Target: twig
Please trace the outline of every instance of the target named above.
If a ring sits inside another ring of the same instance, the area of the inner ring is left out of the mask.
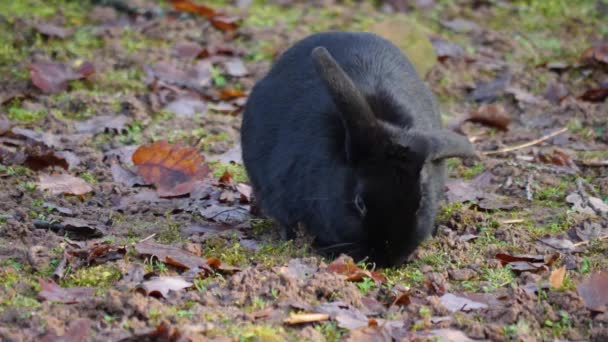
[[[574,247],[577,247],[589,244],[591,241],[596,240],[600,241],[603,240],[608,239],[608,234],[601,236],[596,239],[587,240],[578,242],[573,244]]]
[[[286,324],[292,325],[306,323],[325,321],[330,319],[329,314],[317,313],[305,313],[303,314],[293,314],[288,318],[283,321]]]
[[[505,220],[500,222],[500,223],[505,224],[511,224],[522,223],[526,221],[523,219],[508,219],[510,220]]]
[[[533,173],[530,173],[527,179],[525,188],[526,192],[526,197],[528,201],[532,201],[533,199],[533,193],[534,191],[532,187],[533,187]]]
[[[141,240],[140,240],[137,242],[132,243],[132,245],[133,245],[137,244],[142,243],[149,240],[153,238],[158,234],[156,233],[154,233],[150,235]]]
[[[555,131],[535,140],[519,145],[504,148],[499,150],[493,151],[485,151],[481,153],[484,155],[489,155],[505,153],[517,150],[536,145],[544,141],[563,133],[569,129],[566,127],[562,128],[562,129]]]

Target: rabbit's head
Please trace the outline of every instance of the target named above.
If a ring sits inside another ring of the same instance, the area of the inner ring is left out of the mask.
[[[377,119],[367,101],[355,84],[325,48],[317,46],[311,54],[317,73],[323,81],[340,113],[346,134],[345,151],[347,161],[356,173],[357,183],[353,192],[352,200],[354,213],[359,216],[366,231],[365,249],[370,250],[373,258],[380,263],[390,264],[405,257],[428,235],[432,227],[420,227],[418,219],[425,194],[423,184],[433,182],[434,173],[430,169],[439,166],[445,158],[475,156],[474,149],[466,137],[447,130],[427,131],[418,131],[415,127],[404,129],[383,122]],[[428,113],[414,113],[411,115],[431,115]],[[443,184],[443,178],[439,182]]]

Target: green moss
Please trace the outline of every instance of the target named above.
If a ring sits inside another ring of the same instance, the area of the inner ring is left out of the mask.
[[[232,163],[228,164],[219,162],[210,162],[209,165],[212,170],[213,177],[220,178],[226,171],[230,173],[232,177],[235,182],[248,182],[248,179],[246,171],[243,165],[241,164]]]
[[[28,110],[17,106],[11,106],[8,111],[8,118],[13,121],[17,121],[21,122],[30,123],[36,122],[42,120],[46,115],[46,111],[43,110],[35,111]]]
[[[78,269],[75,273],[68,275],[65,280],[62,281],[62,286],[67,287],[71,287],[82,286],[89,287],[106,288],[110,286],[120,279],[121,273],[119,269],[107,264]]]

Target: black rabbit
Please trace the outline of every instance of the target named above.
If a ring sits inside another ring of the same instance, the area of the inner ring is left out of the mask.
[[[438,107],[431,92],[418,77],[412,65],[396,46],[375,34],[354,32],[326,32],[312,35],[295,44],[282,55],[266,76],[255,85],[248,99],[242,123],[242,142],[243,160],[262,211],[280,222],[289,236],[293,236],[293,228],[301,223],[313,235],[320,250],[331,254],[346,253],[358,258],[366,257],[382,266],[401,264],[418,245],[435,231],[434,223],[438,202],[443,192],[445,177],[445,158],[475,156],[474,149],[466,137],[442,129]]]

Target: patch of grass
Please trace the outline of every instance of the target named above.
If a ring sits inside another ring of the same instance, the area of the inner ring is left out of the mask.
[[[8,110],[8,118],[13,121],[17,121],[27,123],[31,123],[36,122],[42,120],[46,115],[46,110],[33,111],[29,110],[16,106],[11,106]]]
[[[126,93],[141,91],[145,90],[145,85],[142,79],[142,71],[138,68],[131,68],[127,69],[114,69],[105,73],[103,77],[94,85],[101,89],[106,89],[114,91],[119,90]]]
[[[361,292],[365,295],[367,295],[372,289],[376,287],[376,284],[374,280],[368,277],[366,277],[360,282],[356,283],[357,286]]]
[[[226,171],[230,173],[232,177],[235,182],[248,182],[247,172],[242,164],[232,163],[228,164],[219,162],[210,162],[209,165],[211,168],[213,177],[220,178]]]
[[[325,322],[327,323],[320,324],[315,326],[315,330],[319,332],[324,336],[326,341],[340,341],[343,335],[344,335],[349,331],[346,329],[338,327],[337,323],[333,322]]]
[[[83,268],[82,268],[73,273],[68,275],[62,282],[62,286],[67,287],[73,287],[80,286],[102,288],[106,288],[110,286],[121,278],[121,272],[116,268],[107,264]]]
[[[164,225],[166,227],[158,233],[157,237],[157,241],[163,244],[169,244],[177,242],[184,240],[181,234],[181,230],[180,225],[172,220],[170,214],[165,214],[166,221]]]
[[[462,203],[458,202],[454,202],[452,203],[444,204],[439,208],[439,212],[438,212],[436,221],[439,222],[445,222],[449,221],[452,216],[456,213],[460,212],[464,212],[464,207]]]
[[[80,174],[79,177],[86,181],[87,183],[94,184],[98,184],[98,181],[95,176],[91,173],[87,171]]]

